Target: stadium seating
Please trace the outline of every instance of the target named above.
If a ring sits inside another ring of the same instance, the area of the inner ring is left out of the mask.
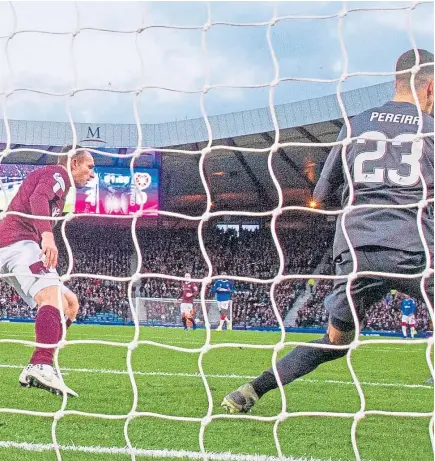
[[[73,278],[67,285],[77,294],[80,304],[78,321],[122,323],[128,320],[130,310],[127,293],[127,283],[97,279],[91,275],[130,276],[135,270],[135,252],[129,229],[86,228],[85,232],[79,226],[69,232],[68,237],[74,257],[73,272],[91,274],[90,278]],[[212,228],[204,232],[204,242],[214,270],[213,275],[224,271],[233,275],[270,279],[276,274],[279,266],[278,254],[268,229],[257,231],[225,232]],[[137,234],[143,258],[142,272],[159,273],[182,276],[188,271],[193,277],[202,278],[207,274],[207,266],[201,253],[196,230],[138,229]],[[307,229],[302,232],[298,230],[279,230],[278,234],[285,256],[285,274],[309,274],[316,268],[331,243],[333,233],[332,229]],[[248,327],[270,327],[278,325],[270,300],[270,284],[253,284],[236,282],[233,298],[233,324]],[[313,293],[298,312],[295,326],[304,327],[323,327],[327,324],[328,316],[323,307],[324,298],[331,292],[333,282],[324,280],[317,283]],[[389,303],[381,302],[371,307],[366,318],[366,328],[376,330],[400,331],[400,295]],[[135,288],[133,296],[156,298],[178,298],[179,282],[160,278],[144,278]],[[34,318],[36,310],[28,308],[10,287],[0,280],[0,318]],[[304,280],[283,282],[275,290],[275,297],[280,314],[284,318],[300,294],[305,292],[306,285]],[[428,315],[424,305],[418,304],[417,331],[428,329]],[[178,321],[178,311],[163,312],[161,307],[155,307],[156,311],[151,314],[153,318],[165,317],[165,321],[169,323]],[[58,269],[61,274],[67,272],[68,256],[59,234],[60,265]],[[206,297],[212,299],[209,286]],[[327,270],[332,271],[332,263]]]

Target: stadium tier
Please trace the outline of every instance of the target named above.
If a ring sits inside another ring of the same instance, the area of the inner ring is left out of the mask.
[[[252,231],[224,231],[211,226],[204,239],[209,256],[218,273],[225,272],[240,276],[269,279],[276,273],[279,261],[268,229]],[[131,238],[127,229],[110,229],[110,239],[106,229],[87,227],[85,236],[80,225],[71,230],[70,242],[74,257],[73,273],[97,274],[118,277],[131,276],[135,260]],[[182,277],[187,266],[194,278],[202,279],[206,273],[206,265],[199,248],[196,231],[188,229],[160,230],[144,229],[137,233],[143,256],[142,272],[160,273]],[[79,322],[128,324],[132,321],[126,283],[90,277],[85,279],[73,279],[67,285],[77,294],[80,303]],[[307,280],[283,282],[277,286],[275,296],[278,307],[287,327],[326,327],[328,316],[323,306],[324,299],[331,291],[333,283],[321,280],[317,282],[312,295]],[[284,229],[279,234],[285,256],[285,274],[310,274],[317,268],[323,268],[324,275],[330,275],[330,247],[332,243],[333,229],[327,228],[320,232],[316,230]],[[236,281],[233,299],[233,326],[237,328],[278,327],[278,323],[270,303],[270,284],[255,284]],[[181,326],[176,303],[180,282],[156,278],[141,279],[134,287],[133,298],[149,298],[173,300],[158,307],[154,306],[154,312],[140,322],[144,325]],[[401,318],[397,295],[395,303],[388,302],[378,303],[369,310],[366,323],[368,329],[401,333]],[[0,288],[0,319],[33,319],[36,313],[19,298],[13,288],[1,281]],[[430,329],[426,305],[422,304],[418,306],[417,330],[422,333]],[[66,273],[68,258],[65,249],[61,252],[59,272]],[[289,315],[298,300],[307,299],[297,310]],[[210,284],[206,292],[206,299],[213,300]],[[200,306],[197,310],[199,316],[201,312]]]

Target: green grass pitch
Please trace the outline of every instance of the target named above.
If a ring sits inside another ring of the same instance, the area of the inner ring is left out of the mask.
[[[434,389],[426,383],[429,373],[425,358],[426,346],[409,340],[398,344],[363,345],[352,353],[352,361],[366,398],[366,410],[375,410],[431,413],[434,408]],[[208,404],[206,392],[198,368],[199,353],[186,353],[149,345],[141,345],[132,352],[132,365],[138,390],[137,411],[200,418],[206,415]],[[132,387],[127,372],[127,348],[93,344],[66,345],[60,352],[59,360],[67,384],[79,394],[79,398],[69,398],[66,409],[97,413],[125,415],[131,410],[133,401]],[[366,416],[358,423],[357,436],[361,459],[374,461],[430,461],[434,459],[429,434],[429,417],[376,416]],[[300,416],[279,423],[278,432],[283,454],[288,457],[338,461],[355,460],[351,439],[352,418]],[[321,366],[308,376],[285,387],[288,412],[312,411],[354,413],[360,409],[360,400],[344,358]],[[213,398],[213,414],[223,413],[220,403],[224,395],[271,366],[272,350],[240,348],[213,348],[204,355],[203,364]],[[272,422],[232,419],[216,419],[206,427],[204,441],[207,452],[277,456]],[[129,424],[128,433],[133,447],[145,450],[159,450],[160,459],[175,459],[181,451],[199,452],[199,422],[173,421],[150,416],[134,418]],[[22,345],[0,342],[0,408],[53,412],[60,409],[62,398],[42,390],[33,388],[21,388],[18,384],[19,373],[31,354],[31,349]],[[1,411],[0,419],[0,460],[15,461],[21,460],[44,461],[57,460],[54,451],[27,451],[20,448],[4,448],[7,441],[34,444],[50,444],[53,418],[13,414]],[[125,447],[124,420],[108,420],[71,415],[59,419],[56,430],[57,440],[62,447]],[[181,329],[149,328],[142,327],[139,339],[192,349],[201,347],[205,341],[205,330],[185,332]],[[118,327],[73,325],[68,334],[68,340],[87,339],[121,342],[132,341],[134,327]],[[220,333],[212,331],[211,343],[275,344],[281,336],[277,333],[234,331]],[[0,323],[0,339],[33,340],[33,324]],[[72,451],[66,448],[61,450],[62,459],[72,461],[104,460],[115,461],[132,459],[126,454],[103,454]],[[252,416],[276,416],[281,410],[280,392],[276,390],[266,395],[253,409]],[[286,340],[308,341],[320,335],[288,334]],[[164,456],[165,450],[174,450],[175,455]],[[151,459],[151,454],[138,459]]]

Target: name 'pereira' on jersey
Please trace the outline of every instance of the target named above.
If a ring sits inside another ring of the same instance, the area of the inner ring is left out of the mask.
[[[416,313],[416,305],[414,300],[410,298],[408,299],[403,299],[401,303],[401,311],[403,315],[407,315],[408,316]]]
[[[391,101],[378,108],[371,109],[353,117],[350,121],[351,132],[348,137],[362,136],[367,139],[354,140],[346,147],[346,158],[354,187],[354,196],[353,205],[403,205],[416,204],[423,199],[423,185],[420,175],[424,178],[428,192],[427,199],[434,199],[434,136],[426,136],[414,143],[419,121],[417,107],[412,103]],[[345,225],[352,245],[356,248],[364,246],[375,246],[413,252],[422,252],[424,248],[417,227],[417,206],[405,209],[381,208],[364,208],[353,210],[345,217]],[[343,209],[348,203],[349,187],[342,163],[342,144],[333,147],[327,159],[313,194],[313,199],[321,203],[334,191],[343,185],[342,202]],[[433,202],[423,209],[422,225],[425,238],[432,253],[434,240]],[[349,249],[341,227],[343,216],[338,216],[334,244],[334,258]],[[434,119],[423,112],[422,121],[422,133],[434,133]],[[344,124],[337,140],[345,139],[347,130]]]
[[[193,300],[195,296],[199,293],[199,288],[197,284],[193,282],[187,282],[183,281],[182,284],[180,291],[179,298],[181,295],[181,302],[184,303],[193,303]]]
[[[212,294],[216,294],[216,300],[219,302],[229,301],[231,298],[231,296],[234,291],[234,284],[232,280],[216,280],[213,286],[212,290]]]

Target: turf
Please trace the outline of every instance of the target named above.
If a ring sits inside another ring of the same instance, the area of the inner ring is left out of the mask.
[[[366,401],[366,410],[374,410],[430,413],[434,407],[433,387],[426,384],[429,372],[425,359],[425,345],[404,341],[400,344],[363,345],[352,353],[352,362],[362,385]],[[138,393],[137,411],[182,417],[202,418],[207,414],[208,398],[198,368],[199,352],[184,352],[166,349],[153,345],[139,345],[132,353],[132,362]],[[68,399],[66,409],[109,415],[126,415],[133,407],[133,390],[127,370],[127,348],[95,344],[71,344],[60,351],[59,360],[67,384],[79,394],[79,398]],[[429,434],[429,417],[413,417],[370,415],[362,419],[357,426],[358,447],[362,459],[374,461],[434,460]],[[283,455],[290,457],[311,457],[322,460],[355,460],[351,439],[352,418],[317,416],[297,416],[281,422],[277,429]],[[323,365],[305,378],[285,387],[288,412],[307,412],[312,411],[354,413],[360,410],[361,403],[345,359]],[[213,415],[224,414],[220,404],[224,395],[271,366],[272,349],[213,348],[204,354],[202,362],[213,399]],[[204,444],[207,451],[216,453],[225,452],[277,456],[272,422],[235,419],[212,419],[205,429]],[[0,408],[53,412],[60,409],[63,399],[39,389],[18,387],[19,368],[27,363],[31,349],[20,344],[0,343]],[[137,417],[129,423],[128,434],[133,447],[146,450],[183,450],[199,452],[200,421],[172,421],[150,415]],[[103,419],[69,414],[58,421],[56,433],[58,443],[63,446],[125,447],[124,429],[125,419]],[[53,418],[0,412],[0,443],[6,441],[50,444]],[[184,332],[180,329],[140,328],[140,339],[190,349],[199,349],[205,343],[205,330]],[[134,328],[74,325],[68,333],[68,340],[89,339],[125,343],[133,340]],[[219,333],[212,331],[211,343],[275,344],[281,336],[276,333],[231,331]],[[13,448],[0,448],[0,460],[57,460],[54,451],[34,452]],[[0,323],[0,339],[33,340],[33,324]],[[275,416],[281,411],[280,392],[276,390],[266,395],[255,407],[251,416]],[[129,455],[84,453],[61,450],[62,459],[74,461],[129,460]],[[288,334],[285,340],[308,341],[319,335]],[[176,459],[169,456],[159,459]]]

